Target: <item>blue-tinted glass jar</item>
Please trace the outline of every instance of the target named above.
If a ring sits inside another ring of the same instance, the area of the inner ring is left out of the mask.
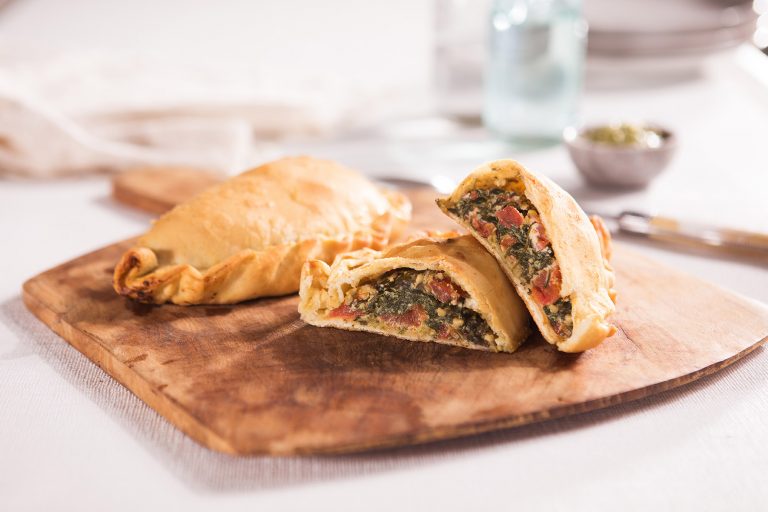
[[[502,138],[518,144],[535,146],[559,142],[564,128],[575,123],[579,100],[582,93],[587,26],[582,14],[581,0],[495,0],[490,15],[490,37],[484,87],[485,91],[483,118],[486,127]]]

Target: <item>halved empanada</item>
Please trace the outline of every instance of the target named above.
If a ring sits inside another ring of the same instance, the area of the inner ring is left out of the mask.
[[[600,224],[594,226],[572,197],[547,178],[534,175],[512,160],[500,160],[483,165],[468,176],[448,198],[438,200],[438,204],[444,212],[464,226],[495,256],[523,299],[546,340],[567,352],[579,352],[595,346],[616,331],[606,319],[614,312],[613,291],[614,274],[608,262],[610,251],[610,237]]]
[[[404,229],[410,219],[410,203],[402,194],[378,188],[358,173],[332,162],[305,157],[281,159],[246,172],[209,189],[162,216],[134,247],[124,254],[114,271],[114,288],[120,294],[148,303],[172,302],[177,304],[232,303],[260,297],[288,294],[298,291],[302,265],[308,258],[331,262],[337,254],[366,247],[383,248]]]
[[[496,261],[475,239],[468,235],[454,236],[423,238],[392,247],[383,252],[364,250],[339,256],[331,266],[320,260],[307,261],[302,272],[299,312],[305,321],[316,326],[327,326],[378,333],[416,341],[429,341],[483,350],[513,352],[530,333],[528,312]]]

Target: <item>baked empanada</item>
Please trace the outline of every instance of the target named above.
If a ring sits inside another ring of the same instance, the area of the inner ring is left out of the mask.
[[[607,319],[614,311],[613,272],[608,261],[610,250],[610,237],[600,224],[594,226],[572,197],[549,179],[534,175],[513,160],[499,160],[481,166],[464,179],[449,197],[436,201],[443,211],[469,230],[497,259],[527,306],[545,339],[565,352],[579,352],[594,347],[616,331]]]
[[[391,247],[383,252],[363,250],[339,256],[331,266],[320,260],[307,261],[302,272],[299,311],[303,320],[313,325],[379,333],[415,341],[431,341],[474,349],[512,352],[524,341],[530,332],[528,312],[496,261],[472,236],[452,236],[419,239]]]
[[[331,262],[337,254],[366,247],[377,249],[384,247],[404,229],[410,219],[411,204],[402,194],[378,188],[360,174],[333,162],[305,157],[283,158],[243,173],[209,189],[164,215],[138,240],[138,245],[125,253],[114,271],[114,288],[120,294],[143,302],[158,303],[170,302],[181,305],[234,303],[259,297],[283,295],[298,291],[302,265],[308,258]]]

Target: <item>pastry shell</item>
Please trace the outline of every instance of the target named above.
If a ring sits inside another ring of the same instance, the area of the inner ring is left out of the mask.
[[[596,346],[615,332],[616,328],[607,319],[615,311],[614,272],[608,260],[610,253],[610,235],[599,220],[591,221],[572,197],[548,178],[534,174],[513,160],[498,160],[482,165],[465,178],[448,197],[437,201],[439,207],[450,217],[463,226],[478,239],[498,261],[522,298],[545,339],[563,352],[580,352]],[[555,332],[541,308],[517,280],[511,263],[466,221],[448,210],[471,190],[503,186],[509,179],[522,184],[525,195],[538,211],[562,274],[561,296],[571,296],[573,328],[572,335],[565,340]]]
[[[320,260],[308,260],[302,271],[299,311],[303,320],[313,325],[365,331],[394,336],[415,341],[432,341],[483,350],[513,352],[530,334],[530,318],[525,307],[494,258],[471,236],[448,235],[422,238],[392,247],[383,252],[367,249],[339,256],[331,266]],[[464,340],[435,338],[426,334],[409,335],[398,332],[397,328],[388,329],[372,325],[364,325],[340,318],[329,316],[329,312],[343,304],[346,292],[374,279],[387,272],[399,268],[440,271],[444,273],[473,299],[473,309],[482,316],[494,332],[496,339],[488,348]]]
[[[137,243],[122,256],[114,271],[113,286],[119,294],[144,302],[159,304],[169,302],[182,305],[203,304],[228,304],[266,296],[276,296],[298,292],[301,267],[309,259],[331,262],[340,253],[363,248],[382,249],[398,236],[410,220],[411,204],[402,194],[377,187],[360,174],[333,162],[306,157],[292,157],[275,161],[245,172],[207,190],[163,215]]]

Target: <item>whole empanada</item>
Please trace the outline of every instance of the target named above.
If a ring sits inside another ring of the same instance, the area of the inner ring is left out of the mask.
[[[302,265],[308,258],[331,262],[337,254],[366,247],[380,249],[398,236],[410,220],[410,203],[402,194],[377,187],[360,174],[333,162],[306,157],[293,157],[275,161],[243,173],[209,189],[164,215],[138,240],[138,245],[125,253],[114,271],[114,288],[120,294],[143,302],[158,303],[170,302],[181,305],[234,303],[259,297],[283,295],[298,291]]]
[[[363,250],[339,256],[331,266],[320,260],[309,260],[302,271],[299,312],[305,321],[316,326],[327,326],[378,333],[416,341],[430,341],[481,350],[513,352],[530,333],[528,312],[496,261],[472,236],[466,235],[458,237],[454,236],[422,238],[392,247],[383,252]]]
[[[546,177],[537,176],[511,160],[499,160],[481,166],[464,179],[448,198],[438,200],[438,204],[445,213],[465,227],[495,256],[521,296],[546,340],[567,352],[578,352],[594,347],[616,331],[607,319],[614,311],[613,271],[608,261],[610,253],[610,236],[597,218],[592,223],[572,197]]]

